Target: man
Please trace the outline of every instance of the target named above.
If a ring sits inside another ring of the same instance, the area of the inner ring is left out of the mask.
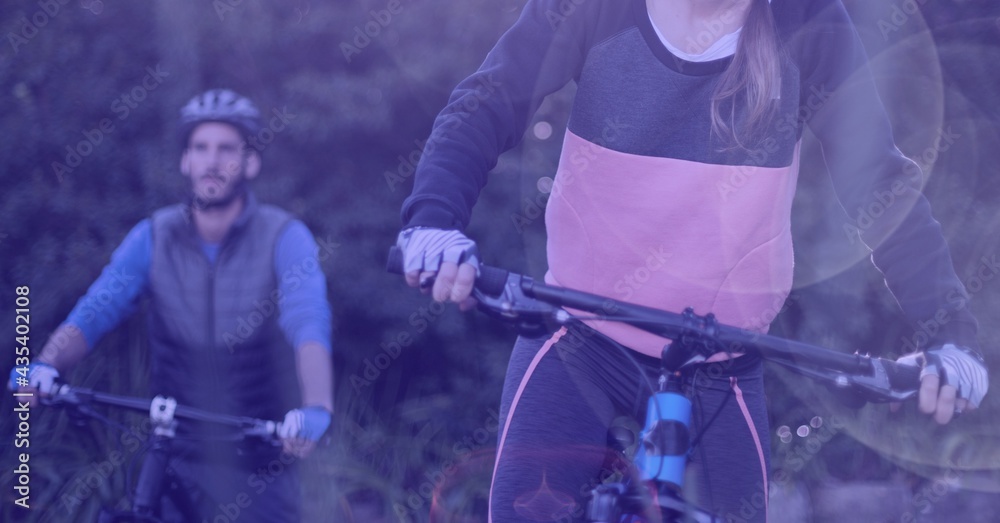
[[[159,210],[133,228],[112,255],[111,260],[30,366],[30,385],[45,394],[59,375],[68,371],[93,348],[99,339],[129,313],[142,293],[148,300],[148,322],[152,366],[150,393],[172,397],[179,403],[216,412],[282,421],[282,454],[275,448],[238,448],[234,443],[180,437],[171,442],[168,464],[199,509],[198,519],[213,521],[223,507],[241,499],[241,521],[297,521],[299,517],[297,474],[293,458],[306,456],[330,425],[332,409],[331,316],[315,240],[304,224],[276,207],[259,204],[247,184],[261,172],[260,153],[246,144],[259,130],[259,112],[251,101],[229,90],[211,90],[192,99],[181,111],[181,173],[190,179],[190,201]],[[166,499],[161,507],[165,521],[190,519],[175,504]],[[283,471],[255,484],[251,478],[278,458]],[[210,427],[178,428],[179,436],[207,435]]]

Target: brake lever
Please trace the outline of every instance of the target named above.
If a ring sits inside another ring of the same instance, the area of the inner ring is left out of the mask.
[[[899,391],[892,388],[882,361],[877,359],[870,359],[873,371],[873,376],[863,376],[853,375],[841,372],[813,369],[795,365],[794,363],[774,358],[772,362],[780,365],[795,373],[817,381],[824,382],[842,392],[855,394],[855,398],[842,398],[855,408],[861,407],[864,402],[877,403],[904,401],[916,394],[916,390],[904,391]]]
[[[502,321],[513,325],[519,334],[529,337],[540,337],[555,331],[552,325],[560,325],[569,320],[569,314],[559,308],[528,296],[523,292],[523,285],[531,285],[531,277],[510,273],[505,282],[502,292],[497,296],[486,294],[477,288],[473,288],[472,297],[477,300],[477,308],[486,314]]]
[[[85,395],[80,389],[76,389],[65,383],[60,382],[56,382],[50,390],[49,394],[39,397],[40,404],[47,406],[53,406],[76,407],[82,406],[85,401],[89,401],[90,397]]]
[[[877,358],[869,358],[873,372],[871,376],[845,376],[851,386],[870,397],[869,401],[893,402],[902,401],[910,398],[917,394],[917,390],[901,391],[897,391],[891,387],[890,381],[883,361]]]
[[[72,424],[77,427],[86,426],[89,421],[99,415],[91,404],[92,394],[89,390],[75,388],[63,382],[56,382],[48,395],[39,398],[39,403],[44,406],[54,408],[58,407],[65,410]]]

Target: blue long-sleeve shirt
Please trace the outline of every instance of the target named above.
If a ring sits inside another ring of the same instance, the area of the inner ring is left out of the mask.
[[[325,296],[326,283],[323,271],[319,269],[311,271],[302,270],[306,259],[318,259],[319,247],[305,224],[298,220],[293,220],[280,235],[274,254],[274,269],[276,274],[291,275],[295,277],[278,278],[278,289],[281,295],[279,325],[290,344],[297,349],[307,342],[317,342],[330,353],[332,344],[332,314]],[[87,343],[88,349],[92,349],[103,336],[134,311],[139,296],[145,291],[148,284],[153,244],[150,219],[145,219],[135,225],[111,256],[111,260],[70,313],[65,322],[79,328]],[[220,245],[202,242],[202,250],[208,260],[214,264]]]

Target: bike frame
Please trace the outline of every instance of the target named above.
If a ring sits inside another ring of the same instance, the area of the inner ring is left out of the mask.
[[[277,446],[281,444],[277,436],[281,423],[275,421],[246,417],[219,414],[177,404],[175,400],[163,396],[147,399],[115,395],[61,384],[42,402],[48,405],[70,408],[83,415],[103,421],[104,417],[92,409],[91,404],[106,405],[149,414],[153,430],[148,452],[143,462],[132,501],[132,509],[128,512],[109,515],[99,521],[112,523],[127,522],[160,522],[158,516],[160,501],[164,495],[168,495],[189,520],[196,520],[199,516],[195,504],[184,491],[169,492],[165,489],[170,473],[168,463],[172,441],[175,437],[178,423],[189,422],[207,422],[233,430],[235,440],[258,438]]]

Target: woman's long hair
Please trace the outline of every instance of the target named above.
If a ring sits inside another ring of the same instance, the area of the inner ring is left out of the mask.
[[[711,100],[712,133],[721,138],[723,143],[732,144],[725,149],[748,148],[758,135],[769,126],[774,114],[781,89],[781,59],[777,33],[768,0],[752,0],[738,43],[736,52],[731,63],[721,76]],[[735,120],[737,100],[742,100],[746,110],[746,118],[738,130]]]

